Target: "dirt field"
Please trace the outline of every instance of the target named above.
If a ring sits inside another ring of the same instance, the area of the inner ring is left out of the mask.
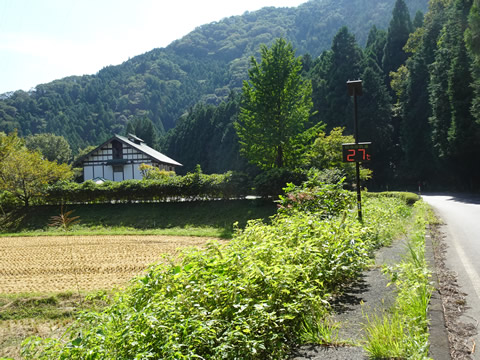
[[[29,237],[0,237],[0,358],[23,359],[20,355],[20,345],[27,336],[59,337],[74,319],[76,310],[83,306],[93,306],[90,301],[87,305],[80,293],[86,293],[96,290],[108,290],[125,286],[130,279],[144,271],[148,265],[160,261],[165,254],[176,256],[182,248],[204,246],[209,239],[197,237],[131,235],[133,236],[61,236]],[[70,293],[62,297],[51,294]]]
[[[159,261],[164,254],[176,255],[181,248],[203,246],[208,239],[196,237],[145,236],[57,236],[35,237],[0,237],[0,294],[59,292],[68,291],[87,291],[120,287],[126,284],[131,278],[140,273],[150,264]]]

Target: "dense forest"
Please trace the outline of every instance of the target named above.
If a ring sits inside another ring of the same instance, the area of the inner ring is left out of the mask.
[[[412,18],[405,1],[397,0],[387,30],[373,26],[369,32],[365,46],[361,47],[348,27],[343,27],[336,33],[329,49],[314,57],[307,53],[303,55],[303,76],[312,82],[313,91],[314,113],[311,117],[311,125],[323,123],[328,131],[338,126],[345,127],[348,134],[353,133],[352,102],[346,91],[346,80],[363,79],[363,95],[359,100],[360,141],[373,141],[375,161],[370,164],[374,177],[366,184],[371,189],[404,188],[417,189],[419,185],[424,189],[451,188],[470,190],[479,189],[480,171],[478,166],[480,155],[479,89],[480,27],[478,2],[462,0],[431,0],[428,12],[424,15],[418,11]],[[237,159],[238,151],[224,152],[225,144],[230,143],[229,150],[238,147],[238,141],[229,127],[239,112],[225,112],[225,108],[240,107],[239,99],[232,95],[229,102],[220,106],[198,105],[167,134],[163,149],[173,155],[192,154],[196,159],[185,158],[185,164],[190,168],[196,163],[205,164],[210,171],[225,171],[224,163],[215,162],[219,151],[227,156],[231,153],[230,168],[241,169],[242,164]],[[210,134],[209,139],[222,139],[213,144],[208,140],[201,142],[200,128]],[[201,163],[199,156],[206,160]],[[213,115],[205,116],[209,111]]]
[[[280,36],[289,41],[302,61],[302,77],[312,84],[313,109],[308,126],[323,124],[327,133],[340,125],[348,135],[354,131],[352,101],[346,90],[346,80],[363,79],[363,96],[359,98],[360,140],[374,142],[374,160],[370,165],[374,175],[367,186],[376,189],[423,186],[432,189],[439,186],[453,186],[464,189],[478,189],[480,181],[478,165],[480,137],[480,81],[479,0],[430,0],[418,1],[312,0],[296,8],[267,8],[202,26],[169,46],[135,57],[121,65],[104,68],[97,75],[67,78],[38,86],[30,92],[19,91],[0,95],[0,131],[11,132],[16,128],[21,136],[47,132],[65,136],[75,153],[90,145],[100,143],[114,133],[133,132],[184,164],[183,172],[192,171],[198,163],[205,172],[256,171],[239,153],[238,137],[234,125],[239,116],[242,98],[242,82],[247,78],[252,56],[258,58],[261,43],[269,45]]]

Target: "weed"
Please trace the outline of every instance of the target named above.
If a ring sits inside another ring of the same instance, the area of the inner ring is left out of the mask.
[[[69,231],[72,226],[79,223],[80,222],[79,218],[81,217],[77,216],[71,216],[74,211],[74,210],[67,211],[65,212],[62,204],[61,208],[60,215],[51,216],[49,226],[61,228],[65,232]]]
[[[334,322],[326,313],[322,317],[314,316],[303,316],[302,319],[299,338],[302,344],[315,344],[329,346],[336,346],[343,345],[347,342],[339,340],[339,330],[342,324]]]
[[[403,345],[407,336],[404,328],[403,319],[398,312],[393,312],[391,315],[385,314],[380,315],[375,314],[371,315],[365,314],[366,324],[365,323],[366,339],[366,344],[364,347],[373,359],[386,359],[405,358],[405,350]]]

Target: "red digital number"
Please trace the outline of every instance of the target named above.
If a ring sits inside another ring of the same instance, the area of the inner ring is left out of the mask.
[[[353,162],[355,161],[355,157],[356,153],[355,149],[348,149],[348,153],[347,158],[346,156],[348,162]]]
[[[359,151],[363,153],[362,158],[362,160],[365,160],[366,156],[365,158],[365,153],[366,153],[365,149],[358,149]]]

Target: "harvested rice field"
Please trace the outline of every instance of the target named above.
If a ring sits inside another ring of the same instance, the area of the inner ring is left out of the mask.
[[[183,249],[187,247],[203,247],[209,239],[198,237],[164,236],[152,235],[114,235],[112,236],[62,236],[18,237],[0,237],[0,294],[41,293],[52,293],[70,291],[82,291],[105,290],[126,285],[130,279],[144,271],[148,265],[160,261],[165,254],[175,256]]]

